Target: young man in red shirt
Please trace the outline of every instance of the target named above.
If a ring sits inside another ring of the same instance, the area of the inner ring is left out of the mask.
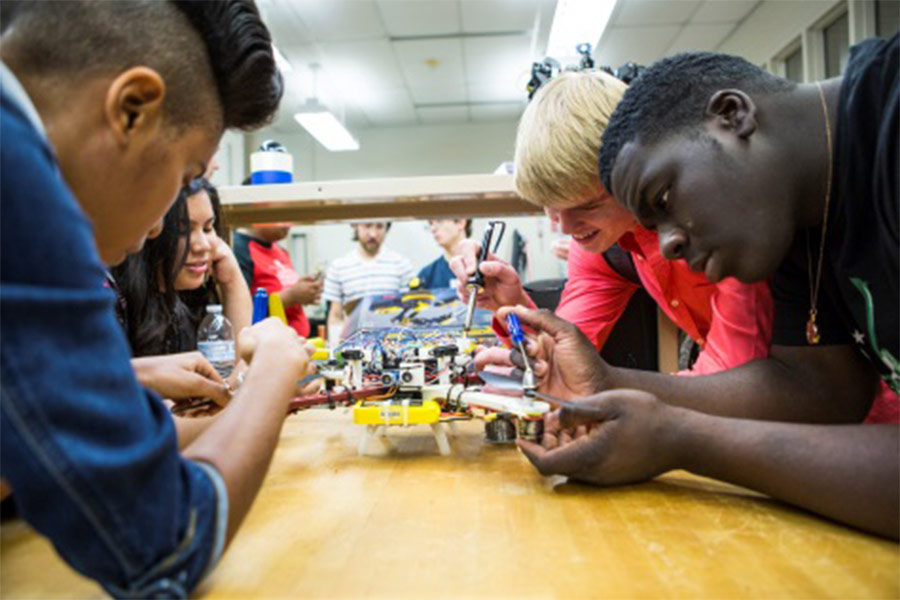
[[[573,235],[568,258],[569,278],[555,315],[578,326],[596,348],[601,350],[616,321],[620,318],[635,290],[642,286],[657,303],[662,311],[697,343],[701,351],[693,367],[678,374],[703,375],[725,371],[768,356],[772,334],[773,304],[767,281],[748,284],[730,278],[712,284],[703,273],[693,272],[684,260],[670,262],[660,254],[658,234],[640,226],[633,215],[613,198],[600,183],[597,155],[601,137],[611,114],[627,88],[625,84],[604,72],[579,72],[560,75],[541,88],[525,111],[519,126],[516,149],[516,187],[523,197],[542,206],[564,233]],[[534,307],[514,270],[493,256],[481,266],[486,285],[479,304],[491,310],[518,305]],[[873,422],[898,422],[898,396],[883,386],[869,418]],[[462,283],[473,272],[478,244],[468,240],[451,266]],[[611,248],[631,261],[634,282],[623,274],[609,252]],[[508,351],[492,348],[478,357],[479,365],[493,361],[507,362]],[[468,293],[461,284],[459,292],[467,300]]]
[[[234,252],[252,295],[259,288],[264,288],[269,293],[280,293],[288,323],[302,337],[310,337],[310,325],[303,309],[303,305],[319,303],[323,284],[320,277],[312,276],[299,277],[292,265],[290,254],[276,242],[287,237],[290,227],[285,225],[260,225],[250,228],[249,235],[238,231],[234,235]]]

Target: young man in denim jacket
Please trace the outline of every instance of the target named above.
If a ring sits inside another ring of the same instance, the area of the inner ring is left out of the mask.
[[[270,37],[251,1],[230,0],[221,2],[3,2],[0,47],[0,96],[2,220],[0,224],[0,399],[1,476],[10,484],[21,516],[50,540],[70,566],[99,582],[112,595],[134,597],[186,596],[214,565],[248,509],[263,478],[297,377],[305,370],[307,358],[294,332],[273,320],[244,331],[241,344],[252,364],[241,388],[224,411],[179,454],[173,421],[158,397],[140,387],[131,368],[127,343],[114,315],[112,291],[103,287],[104,264],[114,264],[154,234],[181,186],[203,173],[226,127],[252,129],[270,120],[283,92],[273,58]]]

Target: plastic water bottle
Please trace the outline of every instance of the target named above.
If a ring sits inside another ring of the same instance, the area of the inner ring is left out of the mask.
[[[222,314],[222,306],[217,304],[206,306],[207,313],[200,325],[198,331],[198,349],[224,379],[230,375],[235,365],[234,335],[231,322]]]

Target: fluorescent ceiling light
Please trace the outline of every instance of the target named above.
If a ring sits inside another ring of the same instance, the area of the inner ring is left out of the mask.
[[[327,149],[334,152],[343,151],[354,151],[359,149],[359,143],[333,114],[314,100],[306,104],[302,110],[294,115],[295,120],[303,127],[321,144]]]
[[[276,64],[278,68],[283,74],[292,72],[293,69],[290,63],[277,47],[273,43],[272,47],[275,60]]]
[[[576,46],[581,43],[587,42],[591,44],[592,48],[596,48],[616,5],[617,0],[558,0],[549,36],[548,45],[546,55],[556,59],[577,56]]]

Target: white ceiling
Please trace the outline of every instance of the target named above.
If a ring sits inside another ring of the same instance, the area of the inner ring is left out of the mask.
[[[620,0],[605,32],[596,49],[595,54],[597,63],[618,66],[628,61],[646,65],[663,57],[686,51],[707,51],[717,49],[740,23],[760,4],[761,0]]]
[[[311,94],[344,118],[351,129],[382,126],[510,120],[517,119],[524,108],[531,63],[543,58],[556,0],[258,0],[276,44],[292,65],[294,71],[286,76],[288,89],[276,127],[289,130],[296,128],[291,116]],[[679,51],[716,49],[760,2],[756,0],[620,0],[595,54],[599,64],[619,65],[630,60],[645,64]],[[321,65],[314,76],[309,66],[312,62]]]

